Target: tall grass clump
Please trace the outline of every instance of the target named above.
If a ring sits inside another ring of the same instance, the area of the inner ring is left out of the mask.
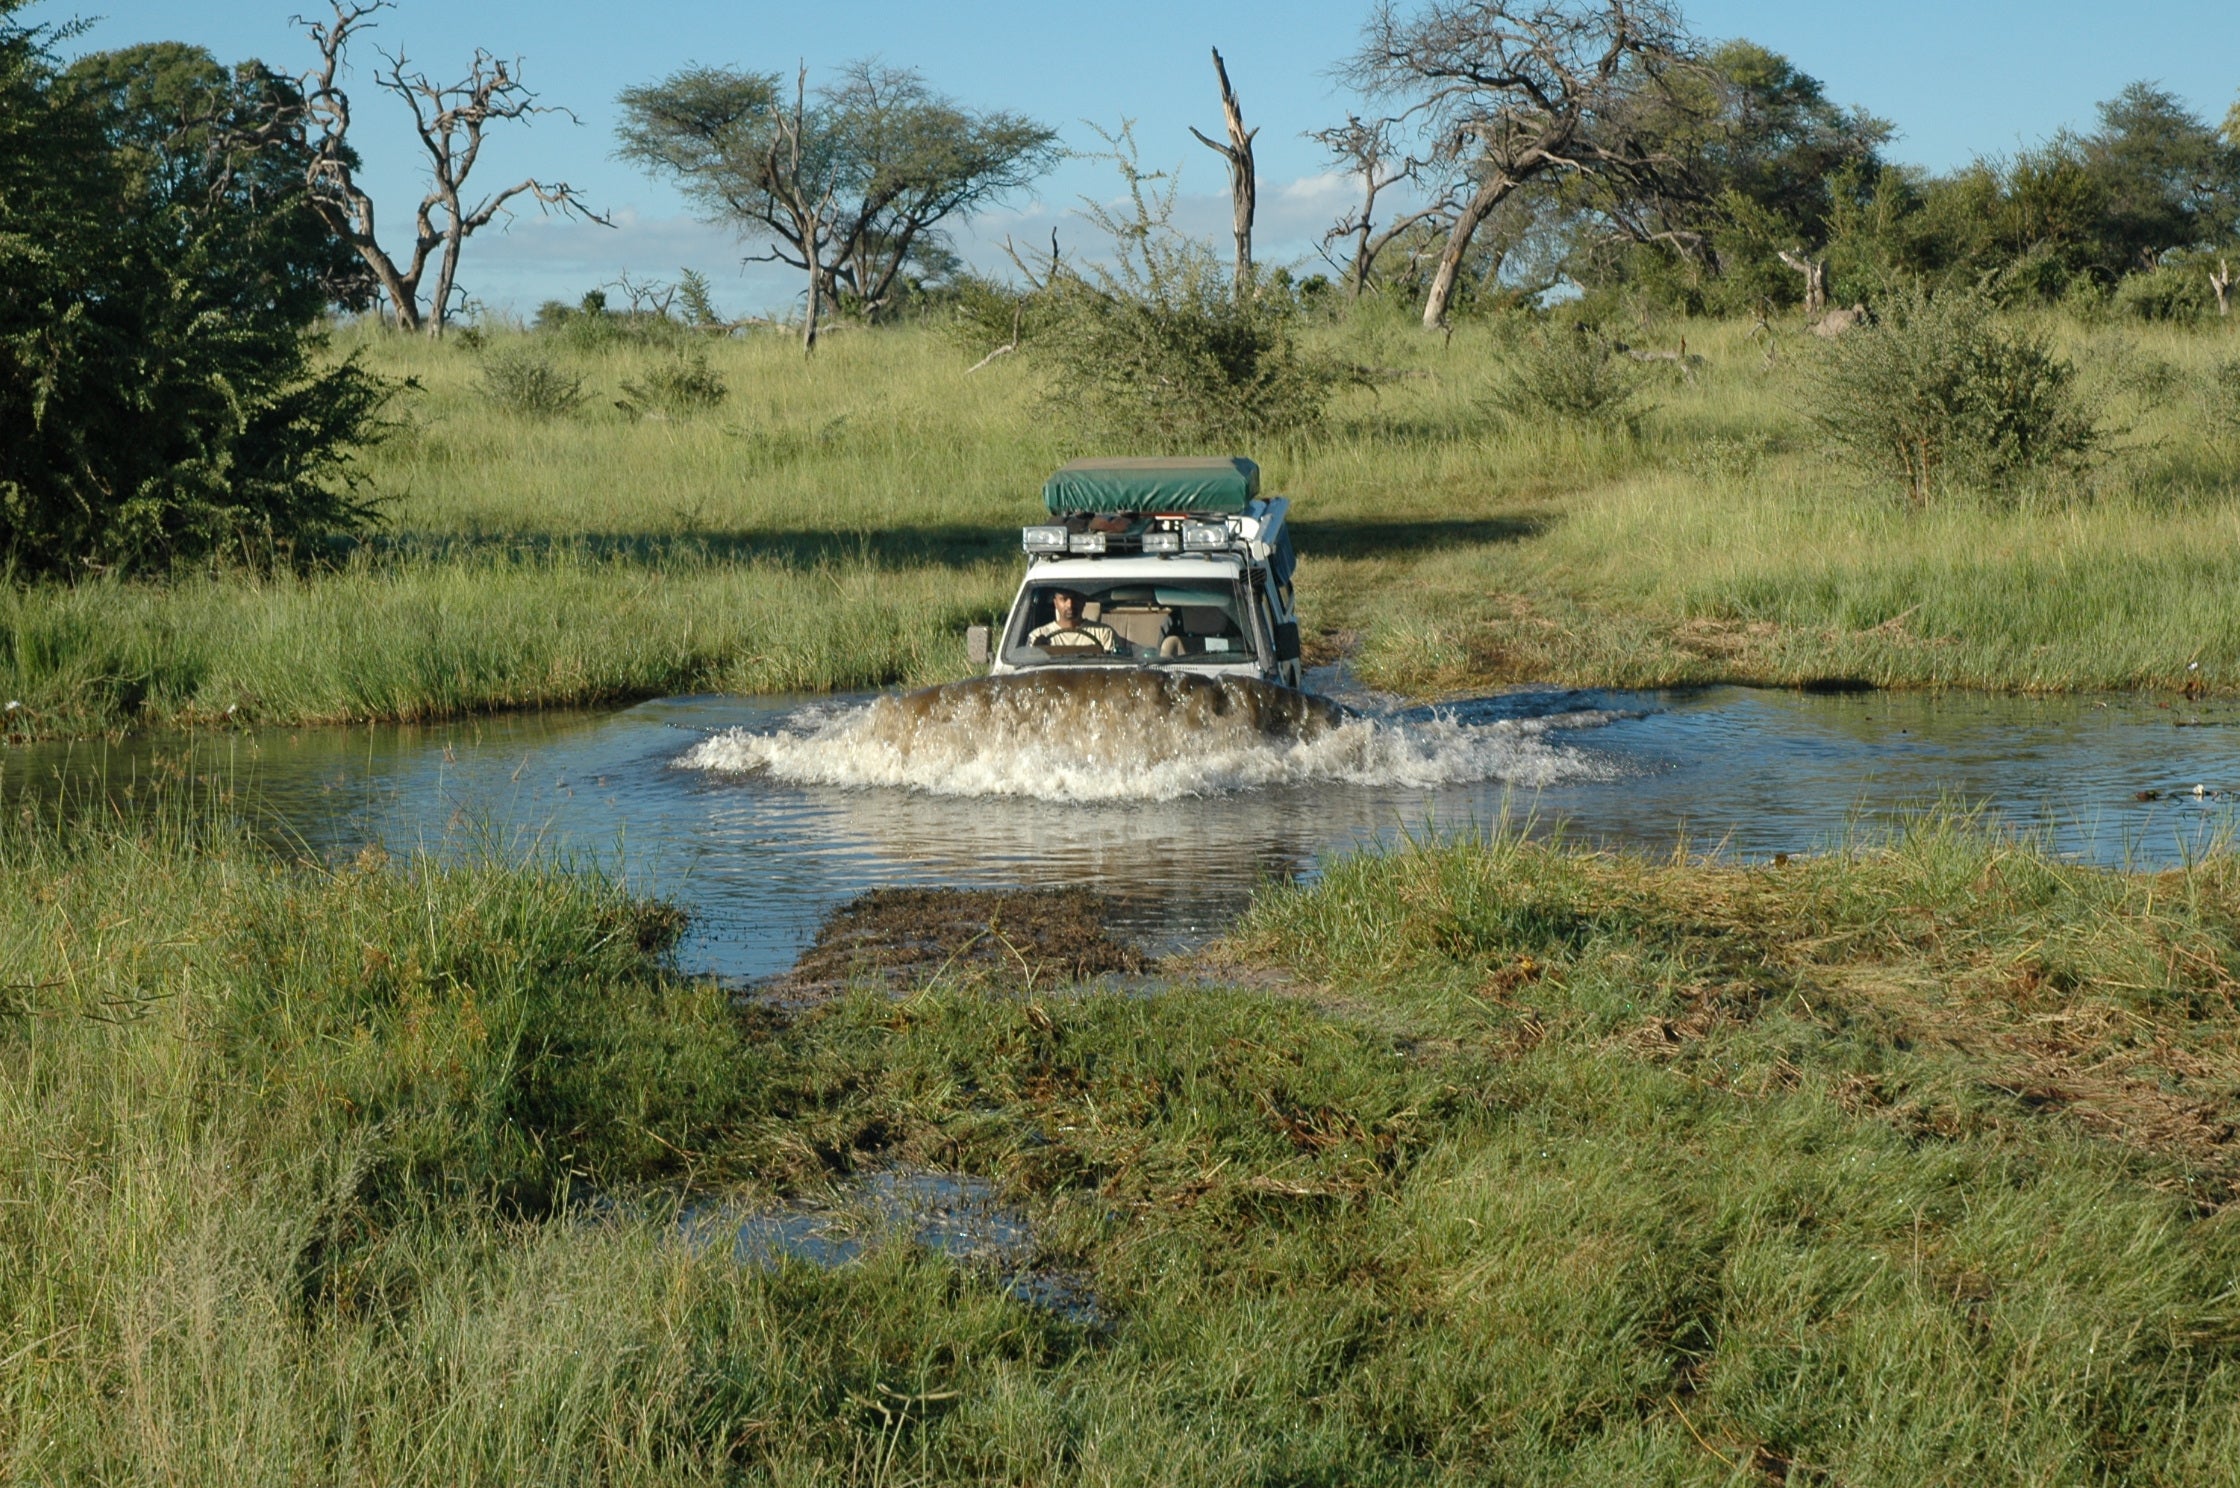
[[[1952,484],[2004,488],[2031,474],[2083,462],[2102,442],[2094,410],[2078,395],[2074,365],[2056,352],[2047,333],[2003,319],[1991,295],[1980,289],[1950,286],[1935,291],[1916,285],[1898,288],[1883,304],[1878,324],[1856,327],[1831,343],[1810,366],[1805,382],[1809,415],[1831,444],[1877,474],[1900,483],[1916,507]]]
[[[1627,423],[1639,415],[1635,402],[1643,384],[1639,372],[1619,357],[1607,339],[1580,323],[1568,330],[1550,327],[1523,341],[1502,359],[1485,399],[1487,407],[1506,422],[1527,426],[1547,420],[1592,427]]]
[[[479,369],[478,390],[485,401],[495,408],[514,415],[539,420],[559,419],[577,410],[586,400],[582,376],[563,369],[553,358],[531,347],[516,346],[488,354]]]
[[[2240,440],[2240,357],[2229,357],[2218,360],[2209,370],[2203,390],[2203,402],[2213,429],[2224,438]]]
[[[97,815],[0,822],[0,1365],[0,1480],[97,1481],[159,1472],[181,1482],[406,1481],[421,1470],[451,1482],[551,1479],[643,1432],[582,1394],[620,1367],[645,1338],[642,1316],[597,1321],[591,1297],[627,1295],[609,1244],[568,1244],[557,1219],[592,1195],[672,1176],[717,1131],[751,1111],[755,1058],[723,993],[676,978],[663,958],[678,917],[598,879],[535,864],[390,862],[374,847],[337,870],[285,862],[233,824],[161,805],[131,822]],[[514,1383],[478,1405],[470,1377]]]
[[[632,421],[645,417],[687,417],[719,408],[730,392],[722,374],[711,367],[705,352],[693,350],[654,362],[637,381],[625,380],[620,384],[623,395],[616,405]]]
[[[0,593],[0,690],[21,705],[0,721],[4,734],[91,735],[146,724],[325,722],[445,717],[505,707],[556,707],[716,689],[750,692],[824,690],[942,679],[958,664],[963,626],[998,609],[1011,578],[987,561],[896,566],[837,541],[830,556],[762,554],[682,539],[635,549],[574,542],[541,549],[361,555],[336,571],[246,585],[229,575],[181,580],[165,588],[117,583]]]

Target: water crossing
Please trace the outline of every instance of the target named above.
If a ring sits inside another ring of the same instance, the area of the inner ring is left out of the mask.
[[[1530,787],[1612,774],[1613,762],[1554,741],[1558,732],[1596,727],[1619,714],[1587,708],[1541,717],[1462,720],[1445,713],[1379,717],[1347,709],[1333,700],[1252,680],[1123,668],[1082,668],[981,678],[855,703],[802,710],[775,729],[740,728],[721,732],[682,756],[680,766],[738,776],[758,773],[793,784],[904,789],[938,795],[1018,797],[1071,802],[1170,801],[1276,787],[1327,785],[1426,787],[1493,780]]]
[[[0,750],[0,799],[53,794],[65,778],[118,791],[181,765],[218,779],[289,848],[340,861],[374,841],[394,850],[558,852],[620,865],[633,882],[691,910],[684,964],[742,978],[785,971],[833,907],[873,887],[1089,887],[1117,904],[1114,930],[1154,954],[1216,933],[1261,884],[1313,874],[1322,855],[1421,831],[1470,829],[1509,814],[1574,838],[1670,851],[1676,838],[1744,860],[1821,847],[1943,799],[2049,832],[2060,849],[2111,864],[2168,865],[2220,841],[2240,792],[2240,706],[2143,697],[2032,699],[1951,693],[1830,696],[1720,688],[1644,694],[1522,690],[1420,710],[1337,689],[1346,711],[1285,697],[1210,696],[1184,681],[1172,699],[1140,690],[1170,680],[1116,671],[1109,682],[966,684],[915,694],[836,699],[687,697],[604,711],[511,716],[434,726],[283,730],[218,735]]]

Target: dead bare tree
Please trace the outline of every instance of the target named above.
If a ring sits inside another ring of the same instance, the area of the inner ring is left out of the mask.
[[[1671,158],[1659,140],[1626,126],[1647,113],[1634,105],[1643,91],[1663,89],[1666,74],[1689,61],[1690,50],[1675,14],[1660,0],[1439,0],[1406,17],[1382,0],[1367,24],[1361,46],[1347,67],[1350,80],[1370,96],[1399,100],[1432,140],[1434,157],[1467,179],[1473,189],[1454,216],[1427,298],[1422,321],[1428,329],[1442,325],[1469,242],[1490,214],[1523,186],[1553,174],[1647,181]]]
[[[1388,118],[1369,121],[1350,114],[1346,124],[1311,133],[1362,187],[1362,201],[1323,235],[1319,246],[1324,258],[1343,273],[1350,298],[1360,297],[1382,252],[1410,229],[1459,209],[1458,186],[1450,182],[1427,206],[1395,216],[1379,229],[1376,223],[1378,200],[1388,190],[1419,181],[1426,162],[1399,153],[1392,136],[1396,121]],[[1331,255],[1331,248],[1350,239],[1353,248],[1344,265]]]
[[[531,195],[543,210],[572,214],[604,226],[612,223],[586,206],[570,185],[530,177],[468,204],[467,185],[491,124],[557,112],[578,123],[568,110],[540,104],[518,79],[518,67],[477,48],[465,79],[438,85],[423,72],[408,71],[404,54],[382,54],[388,69],[373,73],[377,85],[408,103],[426,156],[432,184],[416,210],[412,247],[402,266],[378,241],[375,204],[356,179],[358,156],[350,141],[351,102],[340,82],[353,34],[372,27],[371,17],[393,6],[393,0],[332,0],[332,21],[293,20],[306,30],[320,53],[321,65],[300,79],[310,159],[306,171],[312,204],[333,232],[362,256],[388,300],[398,327],[440,336],[450,312],[461,254],[468,238],[495,219],[515,198]],[[436,269],[436,284],[423,312],[419,289],[432,260]]]
[[[1825,311],[1827,304],[1827,267],[1825,259],[1810,259],[1800,250],[1777,250],[1777,256],[1782,263],[1803,275],[1805,279],[1804,314],[1808,320],[1817,320]]]
[[[1218,142],[1191,126],[1191,133],[1205,146],[1223,156],[1228,166],[1231,188],[1235,247],[1234,292],[1240,304],[1252,293],[1252,237],[1256,208],[1256,177],[1253,144],[1258,128],[1247,130],[1221,54],[1214,47],[1212,57],[1219,84],[1226,126],[1227,143]]]
[[[2234,279],[2228,260],[2220,258],[2217,271],[2209,273],[2208,277],[2216,299],[2218,316],[2223,317],[2228,316],[2230,311],[2229,295]]]

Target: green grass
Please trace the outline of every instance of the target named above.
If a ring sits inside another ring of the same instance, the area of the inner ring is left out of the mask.
[[[613,404],[662,352],[539,341],[591,394],[575,415],[542,421],[496,410],[476,392],[484,351],[362,332],[343,339],[381,371],[418,382],[398,403],[399,432],[363,465],[389,527],[336,572],[273,581],[229,573],[154,583],[11,586],[0,599],[0,691],[21,704],[4,722],[8,738],[79,735],[221,717],[276,723],[418,717],[711,689],[825,689],[935,680],[963,673],[962,625],[1001,610],[1018,571],[1013,528],[1036,513],[1041,475],[1088,446],[1051,417],[1031,355],[965,374],[975,354],[922,327],[835,335],[812,364],[776,336],[708,346],[730,398],[695,418],[631,420]],[[1369,311],[1315,334],[1346,359],[1409,374],[1343,394],[1325,431],[1299,445],[1258,450],[1272,485],[1296,496],[1303,609],[1314,655],[1351,654],[1370,681],[1421,694],[1520,680],[1637,685],[1724,680],[1785,684],[1837,677],[1889,684],[2046,690],[2240,684],[2240,444],[2212,418],[2212,368],[2240,351],[2232,332],[2067,325],[2058,332],[2107,410],[2112,452],[2085,481],[1998,499],[1963,495],[1910,517],[1895,493],[1817,453],[1801,398],[1810,339],[1785,331],[1772,364],[1742,325],[1678,323],[1625,335],[1706,358],[1695,381],[1661,373],[1633,430],[1538,427],[1495,415],[1487,399],[1519,331],[1501,322],[1464,325],[1447,343]]]
[[[1265,893],[1195,988],[1142,995],[1008,987],[999,974],[773,1014],[676,975],[660,959],[673,919],[609,882],[530,865],[286,864],[225,829],[30,821],[0,835],[0,1476],[20,1482],[1754,1482],[2220,1482],[2240,1458],[2239,1169],[2240,1057],[2230,1035],[2240,959],[2240,868],[2224,856],[2154,878],[2103,873],[1947,816],[1882,846],[1753,870],[1592,854],[1495,834],[1340,861],[1314,887]],[[678,1239],[667,1216],[686,1192],[785,1195],[882,1163],[986,1173],[1035,1218],[1043,1257],[1095,1286],[1103,1321],[1068,1320],[1015,1301],[993,1278],[896,1240],[843,1269],[750,1266]]]

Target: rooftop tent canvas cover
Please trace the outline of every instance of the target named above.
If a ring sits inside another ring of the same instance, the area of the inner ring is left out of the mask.
[[[1129,512],[1239,514],[1259,493],[1259,469],[1249,458],[1148,457],[1076,460],[1062,467],[1046,480],[1044,495],[1050,514]]]

